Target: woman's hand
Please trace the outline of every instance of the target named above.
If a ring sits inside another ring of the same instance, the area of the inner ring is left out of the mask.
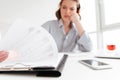
[[[0,62],[1,62],[7,59],[8,57],[8,52],[6,51],[0,51]]]
[[[74,24],[75,23],[77,31],[78,31],[79,35],[79,36],[83,36],[82,35],[84,32],[85,31],[82,25],[80,20],[80,16],[76,13],[75,13],[71,16],[71,20]]]
[[[76,13],[74,13],[71,17],[71,21],[74,23],[80,22],[80,16]]]

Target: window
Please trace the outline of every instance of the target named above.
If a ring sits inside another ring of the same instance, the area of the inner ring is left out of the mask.
[[[119,12],[120,3],[119,5],[120,1],[118,0],[98,0],[100,4],[99,9],[100,7],[101,13],[102,14],[104,15],[101,16],[101,20],[105,21],[103,22],[101,22],[101,26],[102,24],[101,28],[103,33],[103,49],[106,49],[106,44],[116,44],[117,48],[115,49],[119,50],[120,48],[119,49],[120,45],[120,37],[117,36],[120,34],[120,10]]]
[[[105,18],[105,24],[108,25],[109,24],[120,23],[120,12],[118,8],[120,8],[120,1],[118,0],[103,0],[104,4]]]
[[[120,1],[118,0],[80,0],[81,6],[81,11],[80,13],[82,18],[81,19],[82,24],[85,29],[89,34],[92,40],[93,44],[93,48],[94,50],[101,49],[106,49],[106,44],[111,43],[116,44],[117,47],[120,47],[120,38],[116,35],[120,34],[120,11],[118,10],[120,6]]]

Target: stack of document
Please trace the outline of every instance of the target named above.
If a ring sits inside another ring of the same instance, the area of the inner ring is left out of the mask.
[[[39,26],[40,27],[33,26],[27,23],[22,20],[17,20],[10,28],[6,34],[5,35],[0,42],[0,50],[3,50],[11,52],[9,54],[8,60],[7,58],[4,62],[0,63],[0,71],[9,71],[22,70],[22,71],[37,67],[42,68],[52,68],[50,69],[57,67],[59,64],[64,55],[62,54],[58,54],[58,50],[55,42],[51,35],[43,28]],[[15,57],[10,57],[13,56]]]
[[[38,61],[36,60],[41,61],[39,60],[47,56],[53,55],[58,53],[57,47],[55,42],[51,35],[43,28],[41,27],[32,26],[29,24],[21,20],[17,20],[10,28],[6,34],[2,39],[0,42],[0,50],[3,50],[13,52],[17,54],[15,54],[16,56],[16,61]],[[13,55],[14,57],[14,54]]]
[[[57,46],[52,36],[43,28],[39,26],[32,26],[31,24],[27,23],[23,20],[19,19],[21,20],[16,20],[14,24],[13,24],[5,35],[0,41],[0,50],[8,51],[9,52],[9,56],[8,59],[7,59],[1,63],[0,64],[0,72],[24,72],[22,73],[29,72],[37,72],[36,74],[39,76],[60,76],[61,74],[61,72],[60,71],[64,64],[66,60],[67,56],[67,55],[62,54],[58,54],[58,51]]]

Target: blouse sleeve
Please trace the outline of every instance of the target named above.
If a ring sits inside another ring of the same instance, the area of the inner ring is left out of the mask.
[[[82,36],[78,38],[78,42],[77,40],[79,50],[80,50],[84,52],[88,52],[92,50],[92,42],[90,38],[86,32],[84,32]]]

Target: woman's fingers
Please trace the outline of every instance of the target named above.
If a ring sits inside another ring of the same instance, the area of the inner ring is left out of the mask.
[[[6,51],[0,51],[0,62],[1,62],[8,58],[8,52]]]

